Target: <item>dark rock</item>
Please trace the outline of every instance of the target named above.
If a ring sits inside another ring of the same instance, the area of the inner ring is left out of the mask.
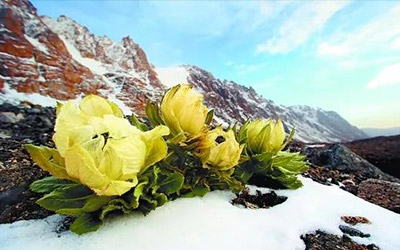
[[[36,180],[49,175],[42,170],[31,161],[29,154],[25,151],[24,146],[27,143],[33,143],[37,145],[42,145],[53,146],[51,139],[53,132],[55,116],[55,112],[54,108],[43,108],[27,103],[16,106],[9,104],[0,104],[0,113],[13,114],[8,116],[18,118],[12,123],[0,123],[0,133],[7,136],[0,136],[0,223],[9,223],[17,220],[26,219],[35,219],[44,218],[52,213],[45,210],[35,203],[42,195],[34,193],[29,190],[29,185]],[[31,109],[36,110],[31,113]]]
[[[397,136],[393,136],[383,137],[384,136],[350,142],[345,145],[354,152],[362,157],[368,161],[372,164],[379,168],[384,172],[394,176],[400,179],[400,135],[395,135]]]
[[[344,225],[340,225],[339,228],[342,232],[351,236],[355,236],[359,237],[366,238],[370,237],[370,234],[366,234],[359,230],[351,227],[349,226]]]
[[[283,196],[279,196],[273,191],[264,194],[257,190],[255,195],[251,195],[248,188],[246,188],[239,194],[237,196],[233,201],[232,199],[232,204],[237,205],[237,204],[245,206],[247,208],[251,208],[255,209],[260,208],[268,208],[273,206],[278,205],[286,201],[287,197]]]
[[[328,234],[319,230],[314,233],[306,234],[301,236],[301,238],[304,242],[306,246],[305,250],[379,250],[379,247],[373,244],[367,245],[359,244],[353,241],[347,236],[345,235],[341,237],[332,234]]]
[[[364,181],[359,185],[357,195],[361,198],[370,202],[378,205],[400,214],[400,184],[386,181],[373,179],[368,180]]]
[[[390,175],[383,172],[378,168],[373,165],[353,152],[342,144],[334,144],[321,149],[313,147],[306,147],[303,152],[308,156],[308,160],[313,164],[318,166],[322,166],[326,168],[330,168],[344,173],[349,172],[358,172],[364,176],[371,178],[380,179],[400,183],[400,180]]]

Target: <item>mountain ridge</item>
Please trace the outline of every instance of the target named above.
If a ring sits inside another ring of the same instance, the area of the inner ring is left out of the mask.
[[[302,105],[289,106],[279,105],[257,94],[253,88],[240,85],[232,81],[216,79],[212,74],[196,66],[182,65],[183,78],[171,75],[168,84],[165,79],[149,61],[143,49],[130,38],[125,37],[117,43],[105,36],[97,36],[91,33],[88,28],[65,16],[55,19],[38,15],[34,6],[28,0],[8,0],[0,4],[0,92],[0,99],[7,100],[12,99],[11,90],[21,93],[33,93],[59,100],[74,99],[83,94],[98,94],[107,97],[121,105],[125,111],[133,111],[143,118],[146,102],[151,101],[159,101],[164,91],[174,84],[182,83],[185,79],[204,95],[206,104],[211,108],[216,109],[216,123],[232,124],[236,121],[243,122],[248,119],[274,117],[279,117],[283,119],[286,131],[296,127],[296,139],[305,142],[328,142],[349,141],[368,137],[362,131],[350,124],[335,112]]]

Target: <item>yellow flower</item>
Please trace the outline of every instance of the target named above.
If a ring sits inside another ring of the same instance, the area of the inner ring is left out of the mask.
[[[196,155],[200,158],[204,168],[219,170],[228,170],[232,168],[238,164],[242,150],[243,150],[243,145],[239,145],[235,138],[234,134],[232,130],[225,132],[220,125],[219,127],[207,132],[200,138],[199,143],[196,149]]]
[[[59,108],[56,123],[56,132],[53,138],[56,144],[59,156],[50,158],[57,159],[58,163],[63,162],[58,158],[63,157],[64,164],[56,164],[43,161],[43,156],[56,153],[40,147],[27,147],[34,161],[44,169],[52,173],[55,177],[77,181],[89,187],[99,195],[109,196],[116,195],[121,195],[137,185],[137,175],[148,167],[165,158],[167,151],[167,146],[162,136],[169,135],[169,129],[165,126],[159,126],[150,131],[142,132],[128,122],[117,107],[102,98],[94,96],[83,98],[78,109],[74,102],[68,102]]]
[[[76,144],[81,144],[88,141],[97,134],[101,134],[106,132],[106,129],[103,124],[103,117],[106,115],[112,115],[119,118],[123,118],[124,117],[122,112],[117,105],[101,97],[93,95],[88,95],[79,103],[79,107],[77,107],[76,102],[73,100],[67,102],[63,105],[59,105],[57,108],[57,117],[55,127],[55,134],[53,135],[53,139],[60,154],[64,156],[66,150]]]
[[[161,103],[161,109],[162,115],[167,125],[171,130],[172,133],[176,135],[182,133],[192,136],[197,136],[202,132],[206,119],[208,111],[205,105],[203,105],[203,96],[193,91],[192,86],[188,85],[177,85],[166,92]]]
[[[258,119],[249,123],[246,128],[247,136],[247,146],[250,151],[255,154],[265,153],[269,152],[274,154],[283,149],[284,145],[285,137],[285,133],[282,121],[280,119],[276,120],[268,119]]]

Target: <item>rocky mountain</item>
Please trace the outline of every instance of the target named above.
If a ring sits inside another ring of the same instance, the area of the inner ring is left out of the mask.
[[[196,66],[183,66],[179,68],[163,69],[156,69],[149,62],[144,51],[128,36],[117,42],[103,36],[95,36],[85,27],[65,16],[54,19],[38,15],[34,6],[27,0],[6,0],[0,2],[0,101],[26,100],[43,103],[43,98],[47,97],[46,101],[65,100],[78,97],[83,94],[93,93],[105,96],[117,102],[127,112],[131,111],[143,117],[146,102],[159,100],[163,92],[171,85],[188,81],[199,91],[205,95],[205,100],[208,106],[216,109],[215,123],[231,124],[236,120],[243,122],[248,118],[263,117],[280,117],[284,120],[287,131],[293,127],[297,129],[296,138],[304,142],[324,142],[347,141],[368,137],[365,133],[350,124],[335,112],[304,106],[285,106],[276,104],[256,93],[254,89],[245,87],[231,81],[217,79],[210,73]]]

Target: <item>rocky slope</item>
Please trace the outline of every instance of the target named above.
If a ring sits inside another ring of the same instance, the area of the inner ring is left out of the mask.
[[[351,142],[346,144],[350,149],[374,165],[380,168],[381,170],[398,178],[400,178],[400,134],[395,136],[390,136],[384,137],[384,136],[361,140]]]
[[[159,100],[161,95],[172,82],[164,77],[175,79],[172,84],[188,81],[204,94],[209,107],[216,108],[216,123],[232,123],[237,120],[242,122],[249,118],[262,117],[281,117],[285,122],[287,131],[294,126],[297,130],[296,139],[305,142],[324,142],[348,141],[368,137],[362,131],[351,125],[335,112],[303,106],[288,106],[279,105],[257,94],[254,89],[245,87],[230,81],[216,79],[211,73],[194,66],[184,66],[179,70],[184,73],[183,78],[179,78],[175,75],[157,74],[157,70],[148,61],[145,53],[129,36],[116,43],[105,36],[100,37],[93,35],[87,28],[64,16],[54,19],[38,16],[35,7],[27,0],[6,0],[0,2],[0,102],[5,100],[9,101],[27,99],[34,101],[37,96],[28,95],[32,93],[48,96],[52,100],[65,100],[75,98],[83,94],[93,93],[107,96],[122,105],[126,111],[131,110],[142,117],[146,102]]]

